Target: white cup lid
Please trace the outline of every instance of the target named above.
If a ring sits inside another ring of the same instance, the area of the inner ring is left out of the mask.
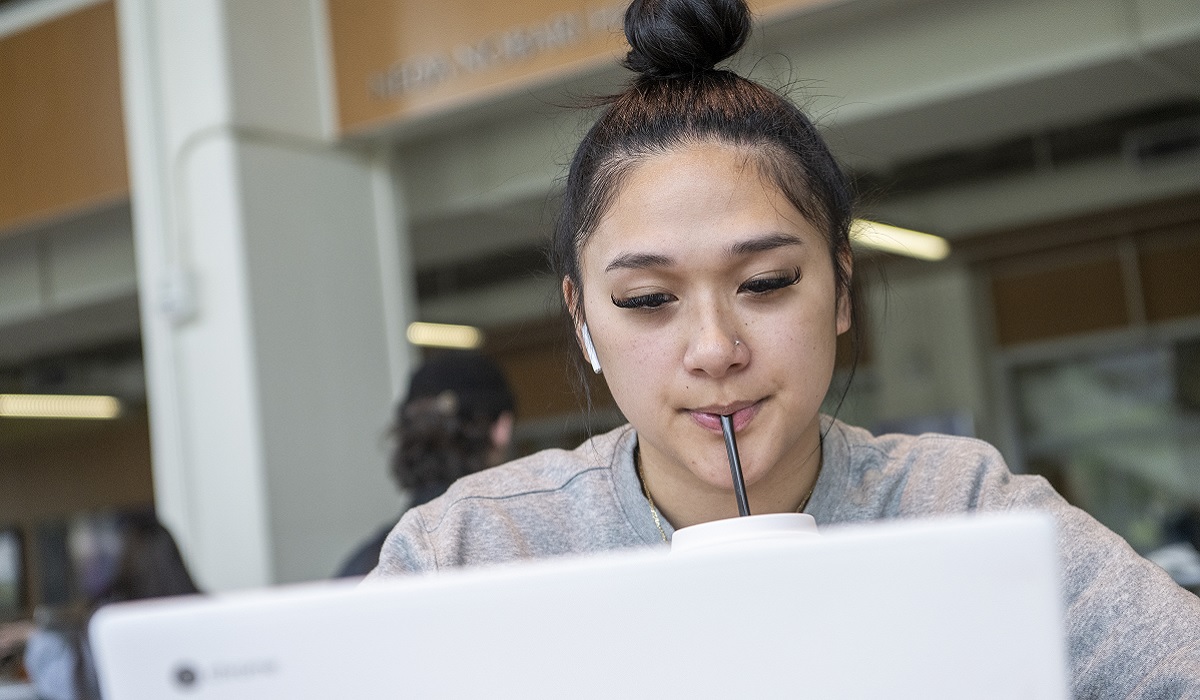
[[[771,513],[718,520],[682,528],[674,533],[671,545],[671,554],[725,546],[745,546],[757,543],[804,539],[818,534],[815,518],[805,513]]]

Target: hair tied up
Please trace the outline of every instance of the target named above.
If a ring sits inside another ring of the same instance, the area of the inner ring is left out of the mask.
[[[625,34],[631,48],[625,60],[626,67],[646,77],[654,79],[678,78],[711,70],[720,62],[736,54],[748,37],[751,27],[751,14],[745,0],[634,0],[626,10],[624,21]]]

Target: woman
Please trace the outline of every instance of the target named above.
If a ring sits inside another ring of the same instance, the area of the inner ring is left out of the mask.
[[[24,665],[41,700],[81,700],[101,697],[87,637],[87,623],[97,608],[110,603],[198,593],[172,535],[152,513],[124,513],[113,519],[98,519],[71,534],[85,599],[81,608],[65,610],[38,610],[39,629],[28,639]]]
[[[639,74],[629,89],[615,97],[580,145],[570,167],[553,256],[583,355],[604,378],[630,425],[588,441],[572,452],[546,451],[455,484],[444,497],[405,515],[385,545],[375,577],[459,565],[668,543],[675,528],[738,515],[721,435],[720,415],[733,418],[752,513],[808,511],[820,525],[965,512],[1035,509],[1052,513],[1059,523],[1073,692],[1079,697],[1171,697],[1200,692],[1200,603],[1086,514],[1068,505],[1040,477],[1011,475],[996,450],[981,441],[945,436],[876,436],[818,413],[833,374],[836,338],[852,329],[851,195],[844,176],[809,120],[789,100],[715,65],[740,49],[751,22],[745,3],[733,0],[638,0],[629,7],[624,29],[632,47],[625,64]]]

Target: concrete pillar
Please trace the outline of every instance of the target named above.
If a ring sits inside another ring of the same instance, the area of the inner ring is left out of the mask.
[[[382,194],[392,191],[387,160],[339,146],[334,141],[323,28],[323,4],[314,0],[118,0],[140,300],[149,397],[156,501],[162,517],[176,535],[201,585],[212,591],[328,577],[354,544],[397,513],[399,498],[385,471],[386,431],[392,402],[409,369],[399,330],[403,329],[412,274],[400,268],[405,243],[396,244],[397,222],[405,219]]]

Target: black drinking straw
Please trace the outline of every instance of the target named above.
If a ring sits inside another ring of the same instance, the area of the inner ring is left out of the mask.
[[[731,416],[721,414],[720,418],[732,476],[735,493],[737,499],[740,516],[749,516],[750,512],[744,484]]]

